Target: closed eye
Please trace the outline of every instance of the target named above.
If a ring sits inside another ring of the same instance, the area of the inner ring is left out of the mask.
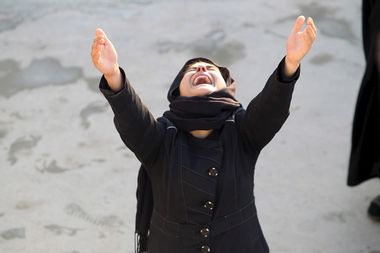
[[[212,66],[209,66],[205,67],[209,70],[215,71],[219,69],[218,68],[214,66],[210,65]]]
[[[206,69],[212,71],[217,71],[219,70],[216,66],[212,65],[208,65],[207,64]],[[190,67],[188,68],[187,68],[185,72],[189,72],[196,71],[197,69],[197,67]]]
[[[189,68],[185,71],[187,72],[196,71],[197,68],[196,67],[192,67],[190,68]]]

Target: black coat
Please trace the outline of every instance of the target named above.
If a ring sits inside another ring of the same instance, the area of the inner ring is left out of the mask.
[[[125,88],[115,94],[109,88],[104,78],[101,79],[100,88],[110,104],[115,114],[114,123],[123,141],[135,154],[147,170],[152,183],[154,208],[148,243],[148,253],[179,253],[212,252],[267,253],[269,249],[261,229],[256,211],[253,192],[255,164],[261,150],[274,136],[288,117],[290,104],[294,85],[299,75],[299,71],[289,80],[283,78],[283,61],[269,78],[263,90],[251,101],[246,110],[239,108],[232,117],[227,120],[222,128],[214,131],[207,139],[198,139],[188,133],[180,131],[167,120],[163,119],[157,120],[150,114],[126,79]]]
[[[354,116],[352,134],[352,141],[349,165],[348,181],[348,185],[353,186],[359,184],[368,179],[376,177],[380,177],[380,102],[379,95],[380,89],[379,68],[376,56],[377,52],[380,48],[377,48],[377,39],[380,38],[380,1],[376,0],[363,0],[362,11],[362,29],[364,53],[366,66],[358,96]]]

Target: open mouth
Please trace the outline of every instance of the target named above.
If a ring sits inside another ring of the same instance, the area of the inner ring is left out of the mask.
[[[193,82],[193,86],[197,86],[199,85],[206,84],[214,86],[214,85],[210,77],[206,75],[199,75],[199,76],[195,78]]]

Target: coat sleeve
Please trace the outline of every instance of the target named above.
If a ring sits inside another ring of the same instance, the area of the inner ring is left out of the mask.
[[[101,79],[99,86],[100,90],[108,101],[114,113],[114,123],[119,134],[122,140],[125,144],[136,156],[143,164],[148,165],[154,162],[163,138],[165,128],[161,122],[157,121],[143,103],[128,81],[123,70],[120,68],[123,79],[124,86],[121,90],[115,93],[110,88],[104,76]]]
[[[239,117],[241,120],[240,128],[243,138],[250,148],[257,152],[261,150],[275,135],[283,125],[289,114],[289,110],[294,86],[300,75],[300,68],[298,68],[295,74],[291,77],[285,77],[284,72],[284,57],[279,65],[269,78],[263,89],[249,104],[246,111],[243,111]]]

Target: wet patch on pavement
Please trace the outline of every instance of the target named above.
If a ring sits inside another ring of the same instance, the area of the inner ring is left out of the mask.
[[[221,63],[224,65],[228,66],[239,60],[244,58],[246,56],[244,50],[245,52],[245,46],[243,43],[236,41],[232,41],[220,45],[216,47],[212,47],[210,43],[209,45],[199,43],[198,45],[194,45],[193,50],[194,54],[202,56],[205,55],[213,60],[217,63]]]
[[[99,217],[94,217],[82,209],[82,207],[77,204],[73,203],[71,203],[66,206],[64,210],[66,214],[79,218],[94,225],[100,226],[115,227],[119,227],[123,225],[125,225],[124,224],[120,218],[114,215]]]
[[[50,14],[73,10],[88,14],[95,14],[107,12],[112,12],[112,14],[118,13],[117,10],[125,10],[127,4],[133,3],[134,4],[147,6],[153,2],[146,0],[140,1],[136,0],[130,1],[116,1],[108,2],[110,1],[93,0],[89,6],[88,2],[75,0],[55,1],[53,5],[50,0],[25,1],[1,0],[0,17],[0,33],[6,31],[12,30],[25,23],[32,22]]]
[[[10,115],[10,117],[18,120],[23,120],[26,118],[19,112],[12,112]]]
[[[322,65],[333,61],[334,60],[334,56],[330,54],[326,53],[321,53],[311,58],[310,63],[314,64],[315,65]]]
[[[98,158],[94,159],[93,159],[90,161],[97,163],[102,163],[106,162],[106,159]]]
[[[32,150],[38,143],[41,139],[43,137],[39,136],[35,136],[31,135],[33,136],[27,136],[19,138],[11,144],[11,145],[8,152],[8,161],[13,165],[18,161],[18,157],[30,154]]]
[[[241,26],[244,28],[254,28],[257,26],[253,23],[249,22],[243,22]]]
[[[323,215],[323,219],[329,222],[347,223],[346,214],[343,212],[330,212],[328,213]]]
[[[153,3],[153,1],[149,0],[134,0],[129,2],[131,2],[131,3],[139,5],[145,5],[143,6],[149,5]]]
[[[86,129],[88,129],[90,126],[90,122],[88,119],[92,114],[96,114],[105,112],[108,108],[108,104],[102,101],[96,101],[89,104],[83,109],[81,110],[80,115],[81,121],[81,125]]]
[[[3,231],[0,233],[0,237],[6,240],[21,239],[25,239],[26,237],[25,232],[25,228],[23,227],[21,228],[14,228],[7,230]]]
[[[15,28],[22,23],[23,23],[24,20],[25,19],[16,13],[9,12],[5,10],[0,10],[0,32],[1,32],[14,29]]]
[[[58,59],[48,57],[46,58],[32,60],[29,66],[21,70],[18,63],[13,60],[6,60],[0,61],[0,95],[8,97],[22,90],[35,88],[48,85],[59,85],[70,84],[83,77],[82,69],[79,67],[63,67]]]
[[[75,236],[79,230],[80,231],[84,229],[80,229],[74,228],[66,227],[54,224],[50,224],[52,225],[47,225],[43,227],[56,235],[60,235]]]
[[[312,17],[317,26],[318,32],[332,38],[336,38],[345,40],[351,43],[355,44],[357,39],[350,24],[346,19],[336,18],[337,9],[332,8],[330,7],[324,6],[317,2],[313,2],[309,4],[299,4],[300,12],[306,17]],[[280,24],[286,21],[292,22],[292,25],[295,19],[294,14],[283,18],[277,19],[275,23]]]
[[[4,138],[8,133],[9,132],[5,129],[0,129],[0,140]]]
[[[24,201],[20,201],[16,204],[15,209],[18,210],[27,210],[37,206],[41,204],[43,202],[35,201],[30,201],[22,200]]]
[[[44,161],[41,166],[36,166],[36,170],[42,173],[44,173],[44,172],[56,174],[63,173],[69,170],[70,169],[62,167],[58,165],[56,160],[53,160],[48,163],[49,162]]]
[[[189,43],[182,43],[170,41],[162,41],[157,43],[159,53],[167,53],[171,51],[177,52],[181,52],[186,50],[190,50],[194,56],[197,56],[209,58],[216,62],[226,66],[230,65],[246,56],[245,51],[245,45],[238,41],[225,41],[226,37],[226,33],[221,29],[215,29],[206,34],[203,38],[197,40]]]
[[[91,91],[98,93],[99,91],[99,86],[100,78],[101,74],[99,74],[99,77],[88,77],[84,78],[85,82],[86,80],[87,86]]]
[[[310,4],[299,4],[300,12],[302,13],[307,17],[309,16],[313,18],[318,28],[318,31],[323,34],[330,37],[335,38],[343,39],[348,41],[352,43],[356,43],[356,38],[351,27],[349,22],[344,19],[340,19],[336,18],[336,9],[329,7],[324,6],[317,2],[313,2]],[[359,23],[362,20],[358,20]]]

